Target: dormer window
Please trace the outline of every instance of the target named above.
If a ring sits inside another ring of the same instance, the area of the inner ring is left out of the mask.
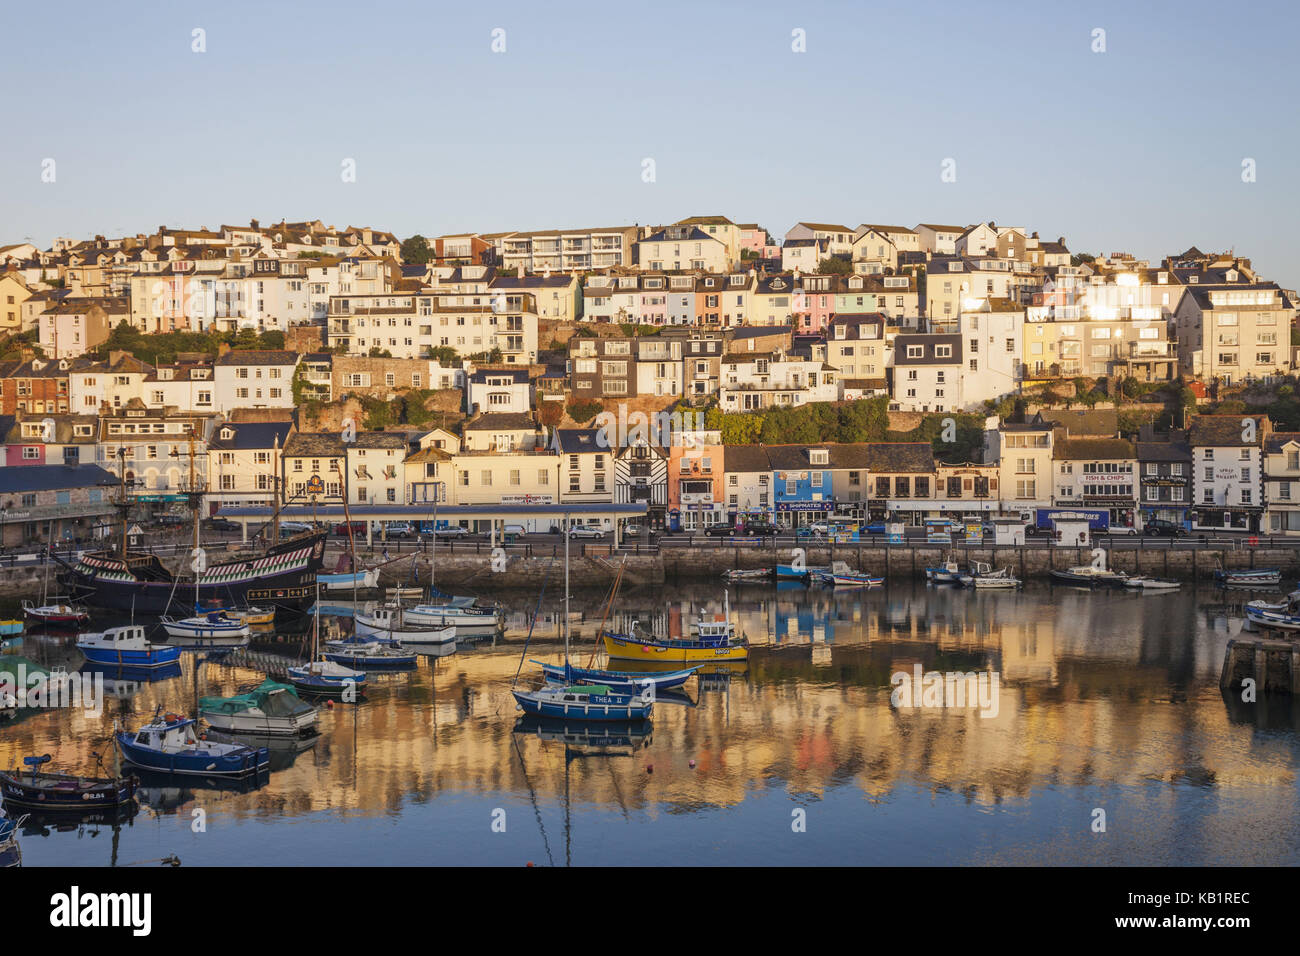
[[[828,450],[824,449],[809,449],[810,464],[817,465],[824,465],[828,464]]]

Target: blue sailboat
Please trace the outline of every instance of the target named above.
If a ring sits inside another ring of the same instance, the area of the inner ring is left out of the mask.
[[[698,666],[671,671],[659,672],[607,670],[545,664],[540,661],[530,661],[541,666],[544,676],[549,683],[580,684],[593,684],[604,685],[623,693],[638,693],[647,682],[654,684],[656,693],[682,685],[698,670]]]

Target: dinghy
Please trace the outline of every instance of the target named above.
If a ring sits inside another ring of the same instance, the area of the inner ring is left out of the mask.
[[[1291,593],[1286,601],[1273,603],[1261,601],[1250,601],[1244,607],[1245,615],[1252,624],[1272,629],[1291,631],[1300,631],[1300,589]]]
[[[699,668],[693,667],[671,671],[657,672],[590,669],[571,666],[552,665],[532,660],[540,666],[547,681],[554,684],[595,684],[608,686],[612,690],[622,693],[638,693],[647,682],[653,684],[657,695],[661,691],[677,687],[686,682]]]
[[[1010,568],[1005,568],[995,572],[989,564],[982,562],[973,562],[971,572],[961,576],[960,581],[963,586],[975,589],[1011,589],[1018,588],[1022,582],[1012,574]]]
[[[146,638],[144,627],[137,625],[128,625],[109,629],[101,633],[89,633],[81,636],[76,645],[88,661],[94,664],[145,669],[159,668],[178,663],[181,652],[180,646],[152,643]]]
[[[402,649],[391,642],[382,642],[376,638],[355,636],[335,641],[328,641],[324,657],[329,661],[349,667],[363,667],[368,670],[409,670],[417,667],[417,654]]]
[[[1063,569],[1054,569],[1049,572],[1052,578],[1063,583],[1086,587],[1118,585],[1123,585],[1127,577],[1125,573],[1088,565],[1084,565]]]
[[[356,670],[328,660],[315,660],[303,665],[287,668],[288,682],[299,692],[326,697],[342,697],[351,692],[359,695],[367,680],[367,674],[363,671]]]
[[[926,567],[925,572],[927,581],[936,584],[960,583],[961,573],[959,564],[950,554],[941,565],[936,567]]]

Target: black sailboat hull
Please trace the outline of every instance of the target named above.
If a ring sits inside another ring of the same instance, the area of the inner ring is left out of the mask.
[[[201,575],[196,600],[203,605],[274,607],[278,611],[302,613],[315,601],[316,575],[323,563],[324,535],[314,535],[301,539],[282,542],[258,557],[213,565]],[[177,581],[153,555],[129,554],[125,564],[117,553],[84,554],[75,564],[66,564],[59,581],[74,600],[99,608],[135,614],[194,614],[196,595],[193,579]]]

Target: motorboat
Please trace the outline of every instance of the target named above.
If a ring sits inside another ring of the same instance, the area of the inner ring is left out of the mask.
[[[404,609],[399,604],[387,603],[368,608],[364,613],[360,612],[354,614],[355,635],[385,639],[414,650],[430,648],[434,649],[455,644],[457,630],[455,626],[410,625],[406,622]]]
[[[199,700],[199,715],[213,728],[228,733],[242,733],[279,736],[296,736],[311,733],[319,717],[317,709],[301,700],[292,686],[266,679],[260,685],[243,687],[232,697],[204,697]]]
[[[206,647],[235,647],[248,645],[252,629],[248,623],[224,611],[210,611],[204,614],[178,619],[165,616],[161,618],[162,626],[170,637],[184,642],[188,645],[198,645]]]
[[[145,770],[166,774],[220,777],[241,777],[257,774],[269,768],[269,751],[265,748],[253,748],[242,744],[202,739],[197,732],[195,720],[173,714],[157,715],[135,733],[117,732],[114,737],[125,762]]]
[[[83,634],[75,644],[87,660],[94,664],[146,669],[163,667],[178,663],[182,648],[175,645],[150,642],[146,636],[144,627],[139,625],[126,625],[108,629],[103,632]]]
[[[1084,565],[1063,569],[1054,569],[1049,572],[1052,578],[1063,583],[1086,587],[1123,585],[1127,577],[1125,573],[1089,565]]]
[[[1012,589],[1020,587],[1022,582],[1013,575],[1010,568],[1005,568],[995,571],[988,563],[976,561],[972,563],[970,572],[961,576],[960,581],[963,586],[975,589]]]
[[[1181,585],[1180,581],[1173,579],[1159,578],[1143,576],[1131,576],[1124,579],[1123,584],[1125,588],[1146,591],[1170,591],[1179,589]]]

